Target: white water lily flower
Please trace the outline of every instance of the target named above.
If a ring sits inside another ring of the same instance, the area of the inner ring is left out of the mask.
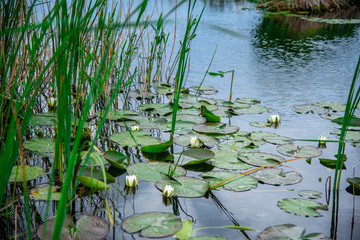
[[[136,175],[128,175],[130,176],[126,176],[125,185],[129,187],[134,187],[138,185],[138,179]]]
[[[131,130],[134,131],[139,131],[139,126],[135,125],[131,127]]]
[[[324,136],[321,136],[317,139],[319,139],[319,143],[326,143],[324,142],[328,139]]]
[[[268,121],[272,123],[279,123],[281,120],[279,115],[271,115],[269,120]]]
[[[191,136],[190,145],[193,147],[201,147],[202,145],[201,140],[200,142],[200,138],[199,140],[196,136],[192,137]]]
[[[165,185],[164,189],[163,190],[163,196],[166,197],[172,197],[174,194],[174,188],[170,185]]]
[[[51,97],[48,99],[48,103],[51,107],[55,107],[56,106],[56,102],[57,102],[56,98]]]

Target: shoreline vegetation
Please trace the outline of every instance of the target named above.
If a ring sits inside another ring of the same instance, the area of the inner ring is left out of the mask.
[[[329,12],[336,11],[350,7],[355,5],[359,5],[359,2],[351,0],[259,0],[256,8],[264,8],[271,11],[296,11],[319,12]]]

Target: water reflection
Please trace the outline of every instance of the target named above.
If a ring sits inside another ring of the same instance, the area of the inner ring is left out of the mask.
[[[346,42],[349,38],[353,38],[359,25],[351,24],[341,25],[313,22],[297,17],[282,15],[270,15],[264,18],[254,31],[254,35],[252,39],[252,43],[255,51],[263,63],[269,60],[275,61],[279,61],[280,65],[286,64],[287,67],[296,66],[305,66],[320,55],[326,52],[334,50],[330,43],[336,43],[340,41]],[[360,16],[357,9],[350,12],[344,12],[344,16],[356,17],[354,15]]]

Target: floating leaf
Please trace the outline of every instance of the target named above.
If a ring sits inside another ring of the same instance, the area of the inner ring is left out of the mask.
[[[260,139],[270,143],[279,145],[287,143],[294,140],[292,138],[281,136],[275,133],[259,131],[260,132],[253,132],[249,134],[249,138],[253,140],[258,140]]]
[[[101,181],[105,182],[105,179],[102,170],[96,169],[86,168],[82,170],[81,176],[91,177]],[[105,172],[106,178],[106,183],[113,183],[115,182],[115,178],[111,175],[109,173]]]
[[[267,153],[256,152],[254,153],[241,152],[238,154],[238,158],[243,161],[249,164],[256,166],[263,166],[271,164],[276,164],[276,165],[280,164],[281,161],[284,161],[284,158],[281,157],[273,154]]]
[[[215,154],[215,156],[211,162],[211,164],[215,166],[216,167],[229,170],[245,170],[250,168],[253,166],[239,160],[237,157],[238,153],[237,152],[218,150],[212,150]]]
[[[250,105],[250,107],[246,108],[233,108],[234,112],[237,114],[260,114],[268,111],[269,109],[263,106],[259,105]]]
[[[98,240],[105,238],[108,234],[110,230],[110,226],[105,220],[101,218],[96,216],[92,216],[84,215],[77,221],[75,225],[71,216],[70,215],[66,215],[60,235],[60,239],[77,240],[77,239]],[[55,228],[55,217],[46,222],[46,230],[44,238],[43,238],[43,234],[45,226],[45,223],[41,224],[37,231],[37,235],[40,239],[51,239]]]
[[[30,198],[36,200],[40,200],[47,201],[50,188],[50,186],[45,186],[41,188],[35,188],[31,190]],[[57,192],[57,189],[60,187],[52,186],[51,190],[51,194],[50,201],[59,201],[61,196],[61,192]]]
[[[181,146],[188,146],[190,143],[191,138],[196,137],[201,140],[204,144],[205,146],[210,147],[214,146],[216,143],[217,142],[215,138],[202,134],[197,133],[193,134],[187,134],[179,136],[174,138],[174,142],[177,144]]]
[[[217,116],[209,110],[207,108],[205,105],[201,105],[201,115],[206,118],[207,122],[220,122],[221,120],[222,119],[218,116]]]
[[[349,131],[351,130],[347,131],[345,136],[345,140],[351,142],[356,142],[354,143],[360,142],[360,131]],[[331,132],[331,134],[341,135],[339,134],[341,134],[341,130],[339,130],[337,131]]]
[[[347,178],[346,180],[351,186],[356,188],[356,189],[360,190],[360,179],[359,177],[355,177],[353,178]]]
[[[250,122],[250,125],[254,127],[265,128],[265,127],[269,127],[271,126],[270,124],[266,122],[267,123],[263,122]]]
[[[311,190],[300,190],[298,193],[299,196],[308,198],[309,199],[318,199],[322,198],[322,193],[317,191]]]
[[[33,139],[24,142],[24,148],[35,152],[46,153],[53,153],[55,150],[55,139],[51,138],[31,138]]]
[[[122,228],[127,232],[131,234],[135,233],[140,231],[140,235],[143,237],[165,237],[170,236],[174,234],[180,230],[182,225],[181,218],[171,213],[150,212],[150,213],[136,214],[125,219],[122,224]]]
[[[114,121],[122,119],[128,117],[139,115],[141,113],[132,110],[114,109],[110,109],[105,117],[106,117],[107,120],[112,120]],[[103,113],[102,111],[98,111],[96,114],[97,116],[101,118],[103,117]]]
[[[56,122],[56,112],[49,112],[47,113],[36,113],[32,115],[31,120],[32,121],[36,123],[37,125],[46,126],[55,126]]]
[[[170,185],[175,188],[174,189],[174,193],[176,196],[183,197],[200,197],[205,195],[205,194],[208,190],[209,186],[209,182],[205,181],[206,180],[199,179],[192,177],[178,176],[180,177],[175,177],[175,180],[161,180],[156,183],[156,186],[161,192],[166,185]]]
[[[81,157],[81,159],[83,159],[80,164],[89,167],[99,167],[102,165],[107,165],[108,163],[102,155],[101,155],[97,152],[88,152],[84,151],[80,153]],[[85,164],[85,158],[87,158],[83,156],[86,154],[90,155],[89,156],[86,162]]]
[[[238,127],[234,126],[226,126],[225,124],[219,123],[205,123],[203,124],[198,124],[193,127],[193,130],[200,133],[212,134],[216,134],[223,135],[236,133],[239,129]]]
[[[313,104],[319,106],[326,108],[328,108],[335,112],[345,112],[346,108],[346,104],[337,102],[320,102]]]
[[[103,156],[110,164],[112,166],[116,168],[123,169],[125,170],[127,165],[128,164],[124,164],[123,162],[127,157],[123,154],[117,151],[109,150],[110,151],[106,151]]]
[[[320,114],[320,117],[328,120],[333,120],[342,116],[337,114],[325,113],[327,114]]]
[[[353,116],[351,119],[349,126],[359,127],[360,125],[360,118]],[[342,125],[343,123],[343,117],[339,117],[339,118],[334,119],[330,122],[338,123],[336,124]]]
[[[300,157],[304,157],[311,158],[320,156],[322,153],[322,151],[312,146],[305,146],[299,147],[294,144],[294,143],[290,143],[286,144],[280,145],[277,147],[277,151],[282,154],[288,156],[297,158]]]
[[[214,152],[208,149],[194,148],[190,149],[189,149],[183,152],[184,155],[187,156],[200,160],[206,159],[207,160],[213,158],[215,156]]]
[[[148,136],[152,134],[150,132],[140,131],[135,131],[137,132],[132,132],[132,134],[138,144],[143,146],[155,144],[160,143],[160,139]],[[122,132],[110,136],[111,140],[117,143],[122,147],[135,147],[137,146],[133,139],[132,138],[129,132]]]
[[[329,159],[319,158],[320,162],[320,164],[328,168],[332,169],[336,169],[337,160],[335,159]],[[342,164],[342,169],[346,169],[344,162],[343,164],[342,162],[343,166]]]
[[[150,92],[142,91],[141,93],[137,88],[134,92],[130,92],[129,95],[129,97],[131,97],[135,98],[139,100],[144,99],[151,99],[155,97],[155,94]]]
[[[164,163],[160,162],[147,162],[145,163],[137,163],[132,165],[128,167],[127,172],[131,175],[135,175],[141,180],[145,181],[156,182],[162,179],[169,179],[168,173],[169,174],[171,170],[175,169],[175,164]],[[174,176],[181,176],[186,175],[186,170],[179,166],[177,166],[175,171]]]
[[[149,153],[160,153],[168,151],[166,150],[174,143],[171,141],[167,141],[162,143],[151,145],[143,146],[141,149],[141,151]]]
[[[241,175],[229,181],[224,185],[222,187],[227,190],[236,191],[246,191],[257,187],[258,182],[257,179],[251,176],[245,175]],[[207,172],[200,175],[202,177],[206,180],[210,182],[210,185],[230,178],[238,174],[235,174],[237,173],[226,171],[214,171],[210,172]]]
[[[25,181],[27,181],[35,179],[39,176],[44,174],[44,170],[42,168],[35,166],[30,166],[26,165],[24,169],[25,171]],[[14,166],[12,169],[11,176],[10,174],[9,182],[22,182],[23,180],[23,176],[21,167],[20,165],[18,166]]]
[[[192,237],[185,239],[188,240],[225,240],[227,239],[223,237],[207,236],[201,236],[197,237]]]
[[[291,224],[283,224],[281,225],[276,225],[265,228],[259,235],[257,239],[258,240],[267,240],[280,239],[287,240],[285,239],[313,240],[330,240],[330,239],[322,234],[318,233],[314,233],[304,236],[306,230],[302,227]]]
[[[294,171],[288,172],[284,172],[284,174],[282,169],[274,168],[266,168],[252,174],[253,177],[257,178],[259,182],[262,182],[267,184],[276,185],[289,185],[298,183],[302,181],[302,176],[298,173]]]
[[[176,134],[186,134],[192,131],[192,129],[196,123],[188,121],[183,121],[179,120],[175,122],[177,123],[176,124],[174,130]],[[167,124],[163,124],[161,128],[162,131],[166,132],[170,132],[171,130],[171,128],[172,122],[168,122]]]
[[[183,220],[182,222],[182,226],[181,230],[177,232],[174,236],[177,240],[178,239],[182,240],[190,238],[192,236],[193,226],[193,222],[189,220]]]
[[[254,104],[258,104],[262,102],[256,99],[250,98],[238,98],[234,101],[237,103],[241,103]]]
[[[278,206],[283,210],[290,213],[301,216],[311,217],[315,217],[322,216],[317,210],[328,210],[327,206],[315,201],[304,199],[294,199],[286,198],[278,202]]]
[[[178,121],[188,121],[196,123],[205,123],[206,121],[206,119],[204,117],[196,115],[190,114],[177,114],[176,119]],[[170,122],[172,121],[172,114],[167,116],[166,117],[167,121]]]
[[[105,183],[104,182],[94,178],[83,176],[79,176],[78,174],[78,178],[81,183],[85,186],[89,188],[91,188],[95,190],[105,190],[111,187],[109,186]]]
[[[199,100],[194,102],[193,101],[193,106],[200,109],[203,107],[207,107],[205,108],[208,109],[209,113],[210,111],[214,111],[218,109],[219,108],[215,105],[208,103],[204,101]],[[203,114],[201,115],[204,117],[206,117]]]
[[[306,114],[310,113],[319,114],[324,114],[328,113],[329,110],[323,107],[314,105],[302,104],[304,105],[297,105],[293,106],[293,110],[298,113],[301,114]]]

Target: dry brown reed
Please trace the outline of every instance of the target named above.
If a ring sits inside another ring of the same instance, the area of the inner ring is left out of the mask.
[[[285,11],[283,10],[292,11],[308,11],[313,12],[333,10],[337,10],[345,8],[356,2],[357,1],[345,0],[260,0],[257,7],[263,7],[275,11]]]

